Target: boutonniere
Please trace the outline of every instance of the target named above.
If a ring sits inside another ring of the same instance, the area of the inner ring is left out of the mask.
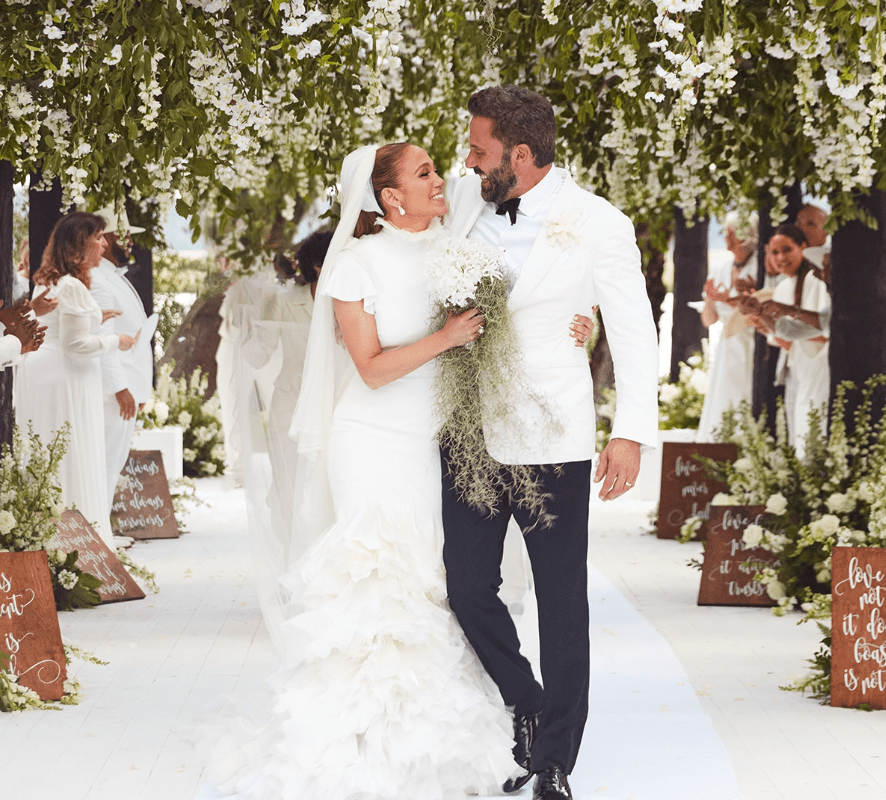
[[[579,222],[581,214],[576,210],[570,210],[552,218],[547,219],[543,225],[543,230],[548,238],[562,247],[569,247],[579,242]]]

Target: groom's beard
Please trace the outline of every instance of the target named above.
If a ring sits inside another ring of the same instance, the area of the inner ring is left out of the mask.
[[[485,201],[500,204],[506,200],[513,189],[517,186],[518,180],[510,162],[510,151],[506,151],[502,156],[499,166],[489,172],[485,173],[487,184],[481,187],[481,196]],[[474,168],[475,173],[482,174],[481,170]]]

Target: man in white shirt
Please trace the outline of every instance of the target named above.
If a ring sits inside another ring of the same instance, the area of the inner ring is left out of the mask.
[[[150,347],[136,346],[124,352],[115,349],[101,357],[102,379],[103,383],[108,497],[112,505],[118,479],[128,457],[136,420],[137,409],[150,398],[153,376],[153,361]],[[103,332],[129,335],[135,337],[140,333],[147,319],[143,303],[130,282],[125,277],[126,268],[119,265],[127,256],[127,251],[119,243],[130,244],[130,234],[142,232],[143,228],[131,226],[124,211],[119,219],[111,207],[94,212],[106,220],[105,237],[107,243],[105,253],[98,267],[92,269],[90,292],[101,309],[118,309],[119,315],[105,322],[102,327]],[[125,239],[121,240],[119,232],[125,232]]]
[[[615,367],[617,406],[611,441],[603,452],[593,480],[602,482],[601,499],[614,499],[631,488],[639,471],[641,446],[657,443],[657,339],[632,223],[608,202],[579,188],[566,170],[553,167],[556,131],[553,108],[544,97],[517,86],[484,89],[471,97],[470,153],[465,165],[476,173],[459,181],[450,217],[454,235],[473,237],[501,250],[510,270],[509,310],[519,341],[525,389],[512,387],[513,412],[504,420],[483,419],[487,453],[503,465],[532,465],[548,497],[546,511],[556,518],[547,529],[504,488],[492,513],[469,506],[458,497],[443,451],[444,558],[451,606],[474,649],[514,713],[515,760],[525,771],[505,783],[505,792],[517,791],[535,774],[533,800],[559,800],[572,797],[567,778],[574,766],[588,712],[589,658],[587,579],[588,518],[592,462],[595,450],[593,384],[585,352],[572,346],[566,332],[575,311],[590,316],[595,305],[601,310]],[[522,654],[514,623],[498,594],[502,545],[511,515],[520,526],[532,566],[538,600],[542,688]],[[545,409],[556,416],[557,426],[546,424]]]

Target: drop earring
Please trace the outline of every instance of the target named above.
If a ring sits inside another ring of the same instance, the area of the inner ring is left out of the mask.
[[[399,214],[404,217],[406,213],[402,206],[403,205],[398,205]]]

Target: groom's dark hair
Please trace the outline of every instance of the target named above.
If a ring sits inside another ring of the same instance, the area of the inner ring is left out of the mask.
[[[550,102],[540,94],[516,85],[506,85],[483,89],[473,95],[468,104],[468,110],[474,116],[485,117],[492,121],[492,135],[503,144],[506,152],[521,144],[526,144],[532,152],[535,167],[543,167],[553,162],[555,153],[556,125],[553,109]]]

